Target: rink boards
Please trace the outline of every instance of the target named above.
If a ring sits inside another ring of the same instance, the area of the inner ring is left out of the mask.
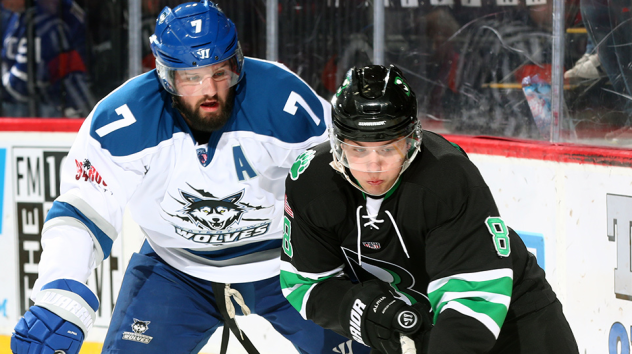
[[[545,270],[549,281],[560,298],[582,353],[629,353],[632,322],[632,275],[631,263],[632,191],[632,151],[582,146],[459,136],[446,136],[466,150],[483,175],[496,199],[501,215],[509,225],[518,232]],[[63,162],[80,123],[52,120],[25,125],[0,120],[0,194],[2,217],[0,221],[0,294],[0,354],[10,353],[9,337],[15,324],[28,306],[30,290],[36,277],[41,248],[38,241],[44,216],[59,193],[59,166]],[[99,352],[127,260],[141,243],[138,229],[127,214],[122,237],[115,242],[111,256],[90,276],[89,285],[100,297],[101,305],[95,327],[88,337],[81,353],[90,354]],[[295,353],[290,344],[273,331],[260,317],[239,318],[240,324],[263,353]],[[219,337],[216,333],[202,353],[219,353]],[[230,353],[245,353],[234,340]]]

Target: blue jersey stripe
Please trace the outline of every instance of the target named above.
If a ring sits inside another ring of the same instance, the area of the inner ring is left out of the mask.
[[[114,241],[109,237],[88,218],[83,213],[73,206],[64,202],[55,201],[46,218],[46,221],[50,220],[56,217],[71,217],[76,219],[85,225],[92,233],[96,238],[99,243],[104,255],[104,259],[108,258],[111,252],[112,246]]]
[[[226,260],[245,255],[269,250],[278,249],[280,250],[282,244],[282,240],[278,239],[273,240],[269,240],[256,243],[252,243],[242,246],[227,248],[216,251],[197,251],[189,249],[185,250],[195,255],[215,261]]]

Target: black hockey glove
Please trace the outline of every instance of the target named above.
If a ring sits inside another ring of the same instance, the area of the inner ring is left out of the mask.
[[[406,335],[422,345],[423,339],[422,333],[428,330],[431,324],[427,310],[418,311],[419,306],[414,307],[407,305],[404,301],[396,299],[390,291],[390,287],[384,282],[377,280],[371,280],[355,286],[346,294],[343,300],[340,317],[343,330],[349,334],[354,340],[376,349],[385,354],[401,354],[400,334]],[[419,348],[417,352],[422,353]]]
[[[428,351],[428,345],[430,337],[430,331],[432,327],[432,315],[429,303],[425,302],[417,302],[412,306],[421,314],[422,322],[422,328],[415,333],[409,336],[413,340],[415,344],[416,354],[426,354]]]

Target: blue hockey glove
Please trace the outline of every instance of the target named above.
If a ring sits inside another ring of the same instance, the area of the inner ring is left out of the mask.
[[[78,354],[86,334],[92,328],[99,305],[98,299],[86,285],[71,279],[60,279],[49,283],[43,286],[41,292],[37,294],[35,305],[28,310],[15,327],[11,340],[11,349],[14,354]]]

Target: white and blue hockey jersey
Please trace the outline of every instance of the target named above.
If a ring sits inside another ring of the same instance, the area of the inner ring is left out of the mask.
[[[197,278],[228,283],[250,282],[271,277],[279,273],[285,178],[296,157],[308,148],[326,140],[331,115],[329,103],[314,92],[308,85],[282,65],[246,57],[244,77],[236,87],[235,103],[231,117],[221,130],[213,132],[207,145],[197,144],[179,112],[172,105],[171,96],[162,87],[154,70],[133,78],[99,102],[83,124],[63,166],[60,197],[55,201],[47,216],[42,237],[44,250],[40,264],[40,277],[35,285],[33,297],[43,284],[58,278],[87,279],[93,267],[109,256],[114,241],[121,230],[124,210],[128,204],[132,215],[156,253],[173,267]],[[70,243],[74,254],[69,256],[67,250]]]

